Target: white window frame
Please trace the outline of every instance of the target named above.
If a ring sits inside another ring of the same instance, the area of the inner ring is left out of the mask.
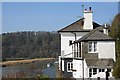
[[[105,72],[105,69],[101,68],[100,70],[99,68],[99,72]]]
[[[95,42],[97,41],[93,42],[94,48],[93,48],[95,53],[96,51],[97,53],[97,42]]]
[[[73,47],[73,52],[74,58],[81,58],[81,53],[80,49],[81,47],[80,43],[77,43],[73,45],[74,49]]]
[[[72,72],[73,68],[73,63],[71,62],[67,62],[67,72]],[[70,65],[70,70],[68,66],[68,65]]]
[[[93,75],[97,74],[97,68],[93,68]]]
[[[90,68],[89,69],[89,78],[98,73],[98,68]],[[91,72],[90,70],[91,69]],[[97,70],[94,70],[95,69]]]
[[[95,41],[92,41],[88,42],[88,52],[91,53],[96,53],[97,51],[97,42]]]
[[[92,68],[89,68],[89,76],[90,78],[93,74]],[[90,72],[90,70],[91,70],[91,71]]]

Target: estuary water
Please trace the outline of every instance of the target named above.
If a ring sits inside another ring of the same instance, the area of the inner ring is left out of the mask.
[[[47,61],[39,61],[32,63],[21,64],[19,65],[13,66],[3,67],[2,70],[2,77],[5,78],[34,78],[38,75],[41,74],[49,77],[50,78],[55,78],[56,76],[56,65],[54,64],[55,60],[51,60]],[[49,63],[53,65],[49,66],[51,67],[47,67],[48,62]]]

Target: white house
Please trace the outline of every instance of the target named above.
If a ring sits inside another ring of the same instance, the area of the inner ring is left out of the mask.
[[[84,78],[98,78],[96,77],[105,78],[106,76],[106,71],[109,71],[110,75],[109,77],[112,77],[112,70],[114,63],[115,59],[115,40],[108,36],[108,30],[106,26],[106,24],[104,27],[92,21],[93,18],[92,17],[93,12],[90,6],[89,10],[84,9],[84,17],[62,29],[58,31],[61,35],[61,54],[59,57],[59,69],[62,70],[63,74],[63,77]]]

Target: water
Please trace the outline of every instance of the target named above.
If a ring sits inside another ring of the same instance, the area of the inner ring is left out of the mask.
[[[56,66],[53,64],[54,60],[50,61],[44,61],[40,62],[42,61],[38,62],[26,64],[23,64],[15,66],[3,67],[2,70],[2,76],[4,77],[15,78],[16,77],[21,78],[21,76],[24,77],[34,78],[36,76],[34,75],[41,74],[42,74],[49,77],[50,78],[55,78],[56,76]],[[49,67],[47,67],[47,63],[52,63],[53,65]]]
[[[56,65],[48,67],[44,69],[43,70],[43,74],[49,77],[50,78],[55,78],[56,76]]]

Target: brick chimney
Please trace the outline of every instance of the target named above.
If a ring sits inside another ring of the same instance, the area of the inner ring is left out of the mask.
[[[88,10],[86,8],[84,11],[84,24],[83,29],[93,29],[93,19],[92,15],[93,11],[92,10],[90,6]]]

